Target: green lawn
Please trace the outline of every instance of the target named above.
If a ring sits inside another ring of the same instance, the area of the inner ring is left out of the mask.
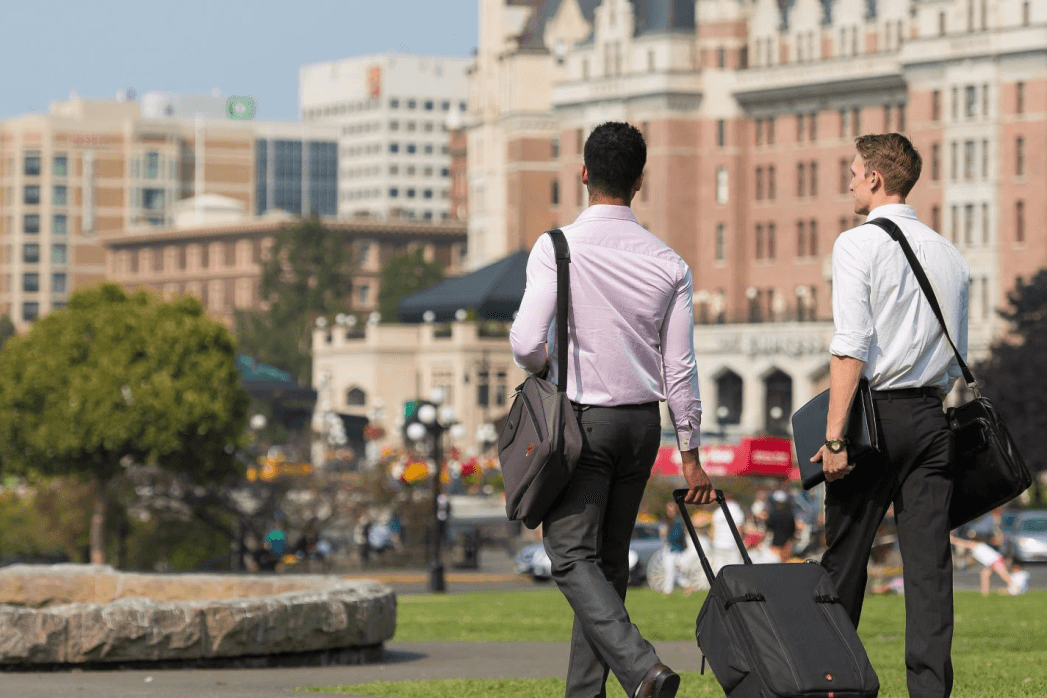
[[[986,598],[975,592],[956,593],[956,626],[953,655],[955,674],[953,697],[962,698],[977,696],[1000,698],[1047,696],[1047,592],[1034,592],[1018,597],[995,595]],[[565,600],[554,588],[534,591],[435,595],[407,595],[399,597],[396,641],[528,641],[567,642],[573,620]],[[558,698],[563,695],[564,679],[506,679],[492,680],[461,680],[393,682],[302,689],[312,691],[409,698],[475,698],[494,696],[513,698]],[[903,601],[902,597],[869,597],[865,603],[860,634],[880,678],[882,698],[905,698]],[[678,593],[668,599],[650,590],[630,590],[627,603],[632,618],[646,638],[654,642],[693,641],[694,622],[705,595],[698,593],[687,599]],[[723,695],[711,674],[684,673],[679,697]]]

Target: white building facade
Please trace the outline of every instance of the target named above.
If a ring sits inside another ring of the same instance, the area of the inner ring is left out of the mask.
[[[449,131],[460,126],[467,108],[469,58],[426,56],[387,53],[301,66],[299,77],[299,117],[305,122],[337,125],[339,132],[339,164],[338,216],[402,217],[429,220],[446,220],[454,217],[450,203],[450,164]]]

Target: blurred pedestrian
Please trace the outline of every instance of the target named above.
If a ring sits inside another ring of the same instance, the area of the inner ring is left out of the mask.
[[[370,531],[372,524],[370,518],[367,514],[363,514],[357,521],[353,534],[353,541],[357,548],[359,558],[361,566],[365,567],[369,566],[370,558]]]
[[[686,595],[690,595],[693,589],[687,577],[683,574],[681,569],[683,560],[687,551],[686,540],[687,535],[683,518],[675,502],[671,501],[666,504],[666,522],[665,545],[662,552],[663,558],[664,578],[662,592],[666,595],[670,595],[677,585],[683,587]]]
[[[949,538],[953,545],[970,551],[972,555],[983,567],[980,573],[980,580],[981,592],[983,596],[989,596],[991,589],[991,578],[994,572],[1007,585],[1008,591],[1016,588],[1014,580],[1002,554],[986,542],[968,540],[953,535]]]
[[[717,567],[727,564],[736,564],[742,561],[741,554],[726,517],[721,507],[717,507],[712,514],[712,547],[717,563]],[[728,511],[740,532],[745,525],[746,519],[741,505],[730,494],[725,494]]]
[[[771,535],[770,548],[783,563],[791,558],[797,528],[795,513],[789,496],[786,491],[778,489],[771,496],[771,503],[768,511],[766,525]]]

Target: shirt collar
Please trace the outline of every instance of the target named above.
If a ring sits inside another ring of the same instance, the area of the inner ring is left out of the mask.
[[[600,218],[609,219],[627,220],[633,222],[638,222],[632,209],[628,206],[604,205],[592,205],[581,212],[576,221],[582,221]]]
[[[876,218],[889,215],[917,220],[918,218],[913,207],[905,204],[885,204],[874,209],[868,214],[867,221],[870,221]]]

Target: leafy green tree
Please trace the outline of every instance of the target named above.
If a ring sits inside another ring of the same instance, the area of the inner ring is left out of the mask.
[[[261,296],[267,307],[265,311],[241,311],[236,314],[236,329],[241,353],[248,354],[260,362],[291,372],[301,382],[311,382],[311,333],[314,320],[321,315],[332,315],[347,309],[355,266],[348,234],[324,227],[318,219],[310,219],[278,231],[262,271]]]
[[[444,276],[443,269],[439,263],[425,261],[423,248],[418,247],[413,250],[392,257],[382,269],[380,276],[380,288],[378,297],[379,311],[384,322],[396,322],[396,312],[399,305],[407,296],[429,288],[442,280]]]
[[[1042,448],[1042,435],[1047,432],[1047,395],[1042,388],[1044,375],[1047,375],[1047,347],[1042,340],[1047,334],[1047,270],[1040,270],[1028,284],[1020,279],[1008,296],[1008,307],[998,313],[1011,324],[1011,333],[994,342],[989,360],[974,368],[975,375],[982,387],[982,392],[992,400],[999,410],[1026,463],[1033,472],[1047,471],[1047,457]],[[1035,501],[1044,502],[1037,478],[1034,482]]]
[[[240,385],[234,337],[219,323],[207,317],[199,301],[186,295],[168,303],[142,291],[129,295],[118,285],[108,284],[72,294],[66,309],[57,310],[35,322],[28,333],[11,339],[0,354],[0,458],[8,472],[35,472],[45,475],[75,475],[94,486],[90,534],[91,562],[102,563],[105,556],[104,536],[108,485],[131,463],[152,463],[171,470],[190,473],[194,481],[216,481],[236,471],[235,449],[243,442],[249,398]]]

